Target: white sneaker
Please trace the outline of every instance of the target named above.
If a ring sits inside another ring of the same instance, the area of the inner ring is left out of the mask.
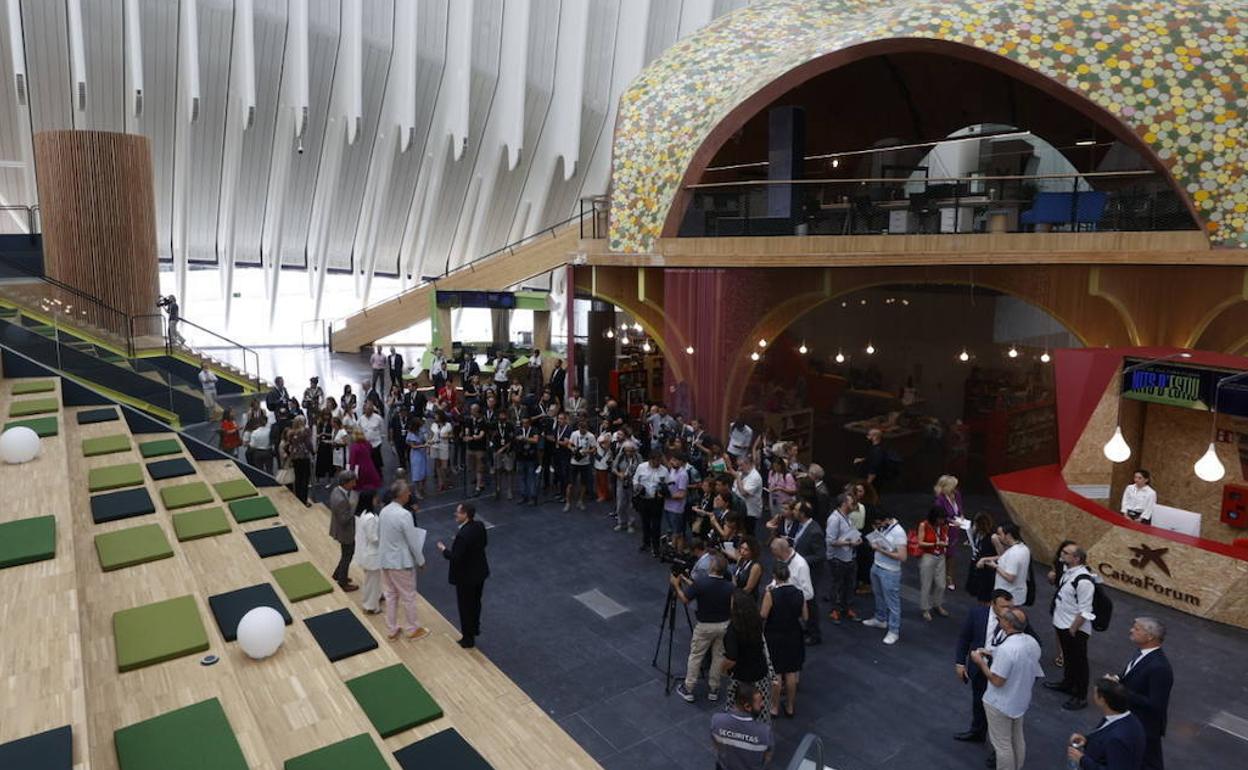
[[[887,623],[873,617],[862,622],[863,626],[871,628],[887,628]]]
[[[896,643],[899,639],[899,635],[893,632],[889,632],[883,639],[883,643],[887,645],[892,645]]]
[[[566,503],[563,507],[563,512],[568,512],[570,509],[570,504]]]

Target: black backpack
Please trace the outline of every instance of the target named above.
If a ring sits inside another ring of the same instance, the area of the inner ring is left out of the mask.
[[[1084,580],[1093,581],[1094,591],[1092,603],[1095,617],[1091,624],[1093,629],[1099,632],[1103,632],[1107,630],[1111,621],[1114,607],[1112,600],[1101,583],[1094,580],[1090,574],[1081,574],[1075,578],[1072,584],[1076,592],[1079,581]]]

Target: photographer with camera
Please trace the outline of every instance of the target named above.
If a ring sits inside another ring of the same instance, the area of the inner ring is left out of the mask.
[[[731,615],[731,607],[734,585],[725,575],[727,562],[721,554],[712,556],[708,575],[694,579],[684,575],[671,575],[670,582],[681,602],[687,605],[696,601],[695,616],[697,621],[692,632],[691,647],[684,681],[677,685],[676,691],[686,702],[693,703],[695,699],[694,690],[697,683],[702,662],[709,650],[711,654],[708,700],[717,702],[721,679],[723,675],[724,639]]]
[[[638,465],[632,480],[634,508],[640,513],[642,521],[643,539],[639,551],[651,550],[657,558],[659,554],[660,526],[664,496],[667,490],[667,469],[663,462],[663,454],[659,451],[652,451],[647,462]]]
[[[176,297],[172,294],[158,298],[156,307],[165,309],[168,315],[168,338],[169,344],[173,347],[178,347],[184,345],[184,340],[178,330],[178,326],[180,319],[180,312],[178,303]]]

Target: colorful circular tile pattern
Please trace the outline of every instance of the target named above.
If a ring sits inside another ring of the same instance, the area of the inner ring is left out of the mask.
[[[645,252],[658,236],[691,157],[714,128],[736,106],[770,82],[804,62],[853,45],[887,38],[922,37],[964,44],[1012,59],[1065,85],[1115,115],[1150,145],[1197,205],[1213,245],[1248,247],[1248,2],[1225,0],[1169,0],[1162,2],[1112,2],[1093,0],[763,0],[719,19],[671,48],[642,72],[621,98],[614,142],[609,246],[616,251]]]

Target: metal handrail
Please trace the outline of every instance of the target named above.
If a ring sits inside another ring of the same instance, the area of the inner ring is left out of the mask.
[[[686,185],[684,189],[695,190],[754,186],[759,187],[774,185],[808,185],[861,184],[894,184],[903,185],[922,182],[927,184],[954,183],[962,182],[975,183],[995,181],[1025,181],[1036,180],[1087,179],[1122,177],[1158,176],[1158,172],[1150,170],[1127,171],[1048,174],[983,176],[967,177],[926,177],[919,179],[893,177],[875,178],[811,178],[780,180],[742,180],[725,182],[702,183]]]
[[[26,217],[28,224],[27,235],[33,235],[38,232],[35,226],[36,220],[39,210],[39,205],[28,206],[20,204],[6,204],[0,206],[0,211],[22,211],[26,213]]]
[[[186,325],[212,336],[242,351],[243,375],[255,389],[260,390],[260,359],[257,351],[187,319],[179,315],[178,326]],[[159,327],[159,335],[163,341],[167,355],[172,355],[179,347],[168,332],[168,319],[164,313],[136,315],[132,318],[131,338],[145,335],[136,334],[133,327],[133,322],[150,319],[158,319]],[[195,348],[184,344],[185,349],[196,352]],[[254,374],[253,367],[249,363],[249,359],[254,359]],[[205,357],[201,351],[198,355]]]
[[[112,320],[117,322],[117,329],[108,329],[118,336],[124,338],[127,356],[133,357],[134,351],[132,334],[133,320],[128,313],[112,306],[94,296],[66,283],[50,277],[36,273],[19,264],[5,260],[5,267],[63,291],[87,303],[94,308],[103,311],[103,315],[110,316]]]
[[[814,767],[821,770],[825,767],[824,760],[825,751],[821,738],[813,733],[807,733],[803,737],[786,766],[786,770],[800,770],[808,758],[812,747],[816,752],[814,763]]]

